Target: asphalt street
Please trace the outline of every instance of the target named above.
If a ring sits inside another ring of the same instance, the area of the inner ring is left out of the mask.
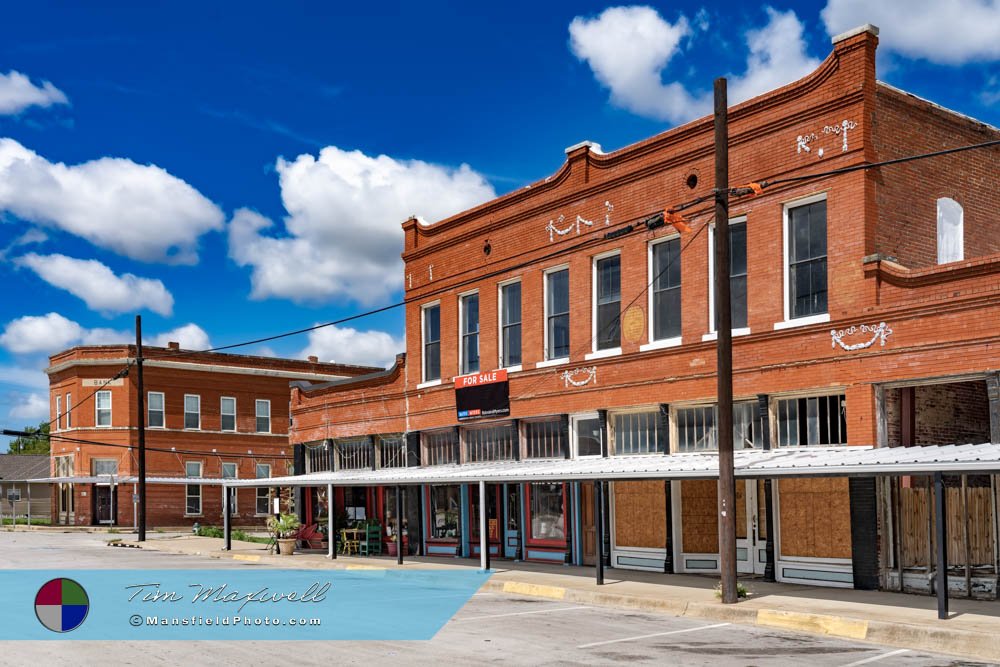
[[[421,664],[604,665],[626,663],[697,666],[774,665],[913,667],[983,665],[989,664],[916,651],[755,627],[491,593],[477,593],[430,642],[347,641],[333,642],[240,641],[138,642],[48,641],[0,642],[0,664],[9,665],[265,665],[287,662],[299,665],[358,664]],[[105,546],[110,536],[104,534],[0,531],[0,569],[83,568],[194,568],[223,569],[271,567],[257,564]]]

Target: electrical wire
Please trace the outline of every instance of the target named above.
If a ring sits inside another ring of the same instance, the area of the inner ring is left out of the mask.
[[[292,455],[263,453],[250,454],[224,453],[201,450],[195,450],[171,448],[153,447],[147,445],[144,449],[148,452],[156,452],[195,455],[212,455],[229,459],[235,458],[246,459],[292,459]],[[47,437],[51,440],[59,440],[75,444],[84,444],[137,451],[137,446],[84,439],[67,436],[58,433],[40,434]]]

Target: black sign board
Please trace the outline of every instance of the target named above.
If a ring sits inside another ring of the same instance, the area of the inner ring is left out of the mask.
[[[509,385],[506,369],[493,371],[458,377],[455,381],[457,417],[459,421],[492,417],[502,417],[510,414]]]

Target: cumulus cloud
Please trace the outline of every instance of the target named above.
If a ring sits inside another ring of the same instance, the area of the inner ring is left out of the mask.
[[[35,424],[40,422],[49,418],[50,412],[49,400],[47,396],[39,393],[31,393],[27,394],[17,394],[14,402],[8,412],[8,420],[14,420],[29,424]]]
[[[377,366],[388,368],[393,362],[396,354],[405,351],[405,340],[394,337],[388,333],[376,330],[362,331],[347,327],[342,328],[331,326],[309,332],[308,346],[300,353],[301,357],[316,356],[322,361],[349,364]]]
[[[655,9],[646,6],[610,7],[595,18],[575,17],[569,26],[571,51],[581,60],[587,62],[599,82],[610,90],[612,103],[640,115],[678,124],[709,113],[712,106],[711,91],[692,91],[679,81],[664,82],[664,71],[695,35],[687,18],[682,14],[674,23],[666,22]],[[744,73],[729,76],[729,104],[735,104],[804,76],[818,65],[818,61],[807,56],[802,25],[793,11],[781,12],[766,6],[767,22],[763,27],[746,31],[748,55]],[[698,29],[707,24],[707,17],[700,13],[694,21]]]
[[[106,157],[76,165],[51,162],[12,139],[0,137],[0,210],[37,224],[57,228],[85,239],[96,245],[137,260],[191,265],[197,261],[197,242],[203,233],[224,228],[224,215],[220,209],[187,183],[154,165],[141,165],[127,159]]]
[[[48,378],[42,369],[45,364],[40,364],[36,367],[29,367],[22,365],[17,364],[13,365],[0,365],[0,384],[47,391],[49,386]]]
[[[828,32],[832,36],[867,23],[880,26],[880,47],[907,57],[923,59],[939,64],[952,65],[981,61],[994,61],[1000,58],[1000,3],[995,0],[881,0],[875,3],[868,0],[829,0],[820,14]]]
[[[189,323],[153,337],[151,344],[155,346],[166,347],[169,342],[178,342],[182,349],[193,350],[202,350],[212,348],[208,334],[199,326],[193,323]]]
[[[106,265],[96,260],[75,259],[61,254],[43,255],[30,253],[15,260],[17,264],[29,268],[47,283],[67,291],[81,299],[93,310],[105,313],[117,313],[137,310],[145,308],[164,316],[171,316],[174,302],[173,297],[160,280],[141,278],[129,273],[118,276]]]
[[[276,163],[282,200],[288,214],[284,220],[285,234],[271,235],[273,221],[248,209],[237,210],[229,225],[229,256],[240,265],[252,267],[252,298],[279,297],[301,302],[320,302],[338,298],[369,304],[382,300],[402,286],[402,222],[412,214],[436,221],[494,197],[495,191],[485,178],[466,165],[454,169],[417,160],[400,160],[384,155],[372,156],[331,146],[322,149],[317,157],[306,153],[291,161],[280,159]]]
[[[11,70],[7,75],[0,73],[0,115],[15,115],[32,106],[45,107],[60,104],[68,104],[69,100],[64,93],[48,81],[43,81],[40,86],[33,84],[29,77],[15,70]]]
[[[103,328],[88,329],[54,312],[41,316],[24,316],[9,322],[0,337],[0,345],[15,354],[51,353],[79,344],[93,345],[125,342],[129,341],[129,332]]]

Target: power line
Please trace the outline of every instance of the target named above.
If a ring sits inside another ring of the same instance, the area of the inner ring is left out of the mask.
[[[147,451],[166,453],[216,456],[221,458],[278,459],[292,459],[292,455],[271,453],[253,454],[224,453],[202,450],[196,450],[169,448],[146,447]],[[113,443],[77,438],[63,435],[59,433],[52,433],[48,434],[35,434],[51,439],[59,440],[75,444],[85,444],[131,450],[137,449],[132,445]],[[10,435],[16,433],[12,431],[5,431],[5,435]]]

